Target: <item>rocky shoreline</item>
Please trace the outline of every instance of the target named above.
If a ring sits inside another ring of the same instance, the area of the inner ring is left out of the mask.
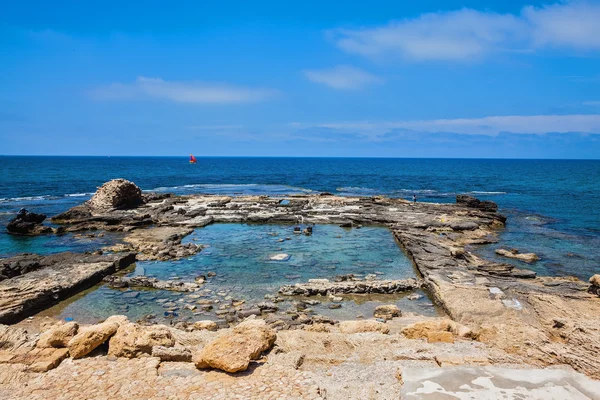
[[[196,368],[211,367],[231,372],[243,370],[274,345],[267,359],[300,351],[304,363],[320,365],[315,350],[325,341],[338,340],[347,335],[387,336],[391,330],[398,340],[425,340],[429,343],[451,343],[455,346],[482,346],[496,357],[485,357],[485,363],[499,364],[498,360],[530,367],[566,365],[595,379],[600,379],[600,315],[599,280],[591,280],[591,285],[573,278],[536,277],[535,272],[483,259],[467,250],[470,245],[494,243],[506,220],[493,202],[482,202],[470,196],[457,196],[457,204],[411,203],[404,200],[381,197],[339,197],[327,194],[277,197],[261,196],[197,196],[143,195],[126,182],[106,183],[91,201],[51,219],[61,225],[60,232],[99,230],[130,232],[124,243],[109,250],[129,250],[140,259],[178,259],[202,250],[200,246],[181,245],[181,240],[191,228],[219,222],[333,224],[353,227],[374,224],[387,226],[414,264],[420,279],[397,282],[370,280],[331,282],[318,281],[281,287],[280,296],[331,296],[342,293],[395,292],[423,287],[450,318],[447,322],[430,324],[426,318],[408,316],[426,325],[394,330],[394,322],[408,317],[392,312],[390,319],[341,322],[307,316],[301,306],[292,318],[271,312],[273,301],[261,307],[240,305],[222,314],[232,325],[250,315],[262,316],[265,322],[241,322],[242,328],[228,328],[213,342],[194,342],[203,356],[194,358]],[[0,321],[12,322],[29,314],[45,301],[56,301],[115,272],[134,256],[109,255],[86,255],[80,263],[61,261],[48,266],[40,259],[0,259],[3,280],[0,284]],[[108,357],[122,357],[126,354],[162,360],[175,359],[189,360],[194,351],[184,344],[190,327],[127,326],[133,337],[149,337],[140,345],[144,350],[111,351],[112,337],[128,336],[117,322],[106,321],[101,329],[107,333],[95,339],[99,346],[108,341]],[[143,282],[119,277],[109,277],[113,284],[179,289],[200,290],[201,283],[181,283],[147,280]],[[20,346],[9,343],[5,365],[26,365],[18,370],[31,372],[30,364],[11,358]],[[67,342],[67,351],[56,352],[44,363],[54,368],[72,352]],[[455,354],[444,362],[441,356],[436,365],[471,363]],[[242,360],[227,360],[231,347],[243,355]],[[209,330],[201,330],[191,336],[216,335]],[[138,344],[128,344],[129,338],[113,342],[126,341],[124,348],[137,348]],[[314,349],[299,345],[309,337]],[[47,233],[46,229],[35,227],[32,232]],[[351,354],[338,349],[339,358]],[[386,343],[388,351],[394,351],[395,345]],[[173,347],[184,347],[182,351],[166,350]]]

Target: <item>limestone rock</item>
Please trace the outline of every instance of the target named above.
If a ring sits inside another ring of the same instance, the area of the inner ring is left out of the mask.
[[[42,348],[48,348],[52,347],[57,348],[62,348],[67,347],[70,340],[77,334],[79,327],[77,323],[73,321],[60,325],[54,327],[42,333],[36,345],[37,347]]]
[[[127,323],[120,326],[115,334],[110,338],[109,345],[108,355],[119,357],[132,358],[138,357],[144,354],[151,354],[153,346],[171,347],[175,345],[175,340],[170,330],[165,326],[159,325],[143,326],[133,323]]]
[[[590,276],[589,282],[591,285],[600,287],[600,274],[596,274],[591,277]]]
[[[119,328],[119,324],[115,322],[105,322],[100,324],[94,325],[80,329],[78,333],[69,341],[68,346],[70,355],[75,359],[83,357],[91,352],[106,341],[117,332]]]
[[[208,320],[204,320],[206,321],[196,321],[193,325],[193,330],[202,330],[215,331],[219,328],[216,322]]]
[[[231,332],[219,337],[210,343],[199,352],[194,360],[197,368],[207,368],[211,367],[232,373],[246,370],[251,360],[255,360],[264,352],[270,349],[273,345],[276,339],[276,332],[272,329],[268,327],[264,320],[252,319],[248,319],[233,328]]]
[[[509,250],[500,248],[502,249],[496,249],[495,252],[497,254],[505,257],[519,260],[528,263],[532,263],[538,261],[539,257],[534,253],[521,253],[515,249]]]
[[[384,323],[372,320],[364,320],[360,321],[343,321],[339,323],[339,328],[342,333],[351,334],[355,333],[376,332],[384,334],[388,334],[390,330],[388,326]]]
[[[428,333],[427,337],[427,341],[430,343],[440,342],[449,343],[454,343],[454,337],[452,333],[448,331],[433,331]]]
[[[192,355],[190,350],[184,347],[173,347],[157,346],[153,346],[151,355],[158,358],[162,361],[177,362],[192,362]]]
[[[140,188],[132,182],[124,179],[114,179],[102,185],[88,202],[88,204],[92,209],[97,211],[117,209],[121,209],[134,208],[143,203],[142,192]]]
[[[377,306],[374,313],[374,317],[377,318],[381,318],[387,320],[389,320],[395,317],[397,317],[401,316],[401,312],[399,308],[395,305],[384,305],[380,306]]]
[[[433,319],[415,323],[405,327],[401,331],[404,336],[410,339],[418,339],[422,338],[426,339],[430,342],[454,342],[454,337],[473,338],[475,335],[471,329],[463,325],[449,319]]]

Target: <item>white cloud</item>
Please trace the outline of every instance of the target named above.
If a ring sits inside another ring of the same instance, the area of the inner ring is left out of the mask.
[[[382,82],[380,78],[361,69],[350,66],[340,65],[332,68],[317,70],[308,70],[304,71],[305,76],[311,81],[325,85],[335,89],[343,89],[348,90],[359,89],[367,85]]]
[[[541,8],[527,7],[523,10],[523,17],[527,20],[531,27],[532,42],[535,47],[556,47],[571,48],[579,50],[600,50],[600,4],[578,2],[569,4],[557,4]]]
[[[362,134],[373,139],[393,130],[400,129],[423,132],[447,132],[467,134],[494,136],[502,132],[533,134],[542,134],[551,132],[562,133],[576,132],[591,133],[600,133],[600,113],[590,115],[548,115],[526,116],[491,116],[478,118],[423,120],[364,122],[341,122],[317,124],[312,126]]]
[[[557,4],[540,8],[525,7],[519,15],[498,13],[468,9],[424,14],[416,18],[399,20],[380,27],[359,29],[344,29],[332,31],[336,45],[347,52],[373,58],[382,57],[398,57],[413,61],[447,60],[458,61],[467,61],[479,59],[491,53],[503,51],[518,52],[535,50],[545,48],[560,48],[581,51],[594,51],[600,48],[600,5],[579,2],[575,3]]]
[[[338,31],[337,45],[345,51],[371,57],[394,55],[413,60],[461,60],[479,57],[492,50],[500,47],[511,38],[520,36],[524,29],[522,22],[513,16],[482,12],[467,9],[456,11],[424,14],[414,19],[407,19],[393,22],[386,26],[371,29],[351,30],[342,30]]]
[[[134,83],[129,84],[115,83],[103,88],[97,88],[91,92],[92,97],[102,100],[125,99],[159,99],[182,103],[226,104],[231,103],[246,103],[267,100],[275,95],[276,91],[268,89],[238,87],[228,85],[198,82],[171,82],[156,78],[138,77]]]

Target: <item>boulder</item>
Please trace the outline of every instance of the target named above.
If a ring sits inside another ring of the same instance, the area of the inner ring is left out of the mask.
[[[254,319],[248,319],[235,327],[230,332],[219,337],[206,346],[194,357],[194,361],[197,368],[214,368],[232,373],[247,370],[251,360],[258,359],[262,353],[270,349],[273,345],[276,339],[276,333],[273,329],[269,328],[264,320]]]
[[[175,347],[153,346],[151,355],[158,358],[162,361],[177,362],[192,362],[192,355],[190,350],[184,347]]]
[[[497,204],[491,201],[482,201],[474,197],[469,195],[460,194],[456,196],[456,203],[471,208],[475,208],[483,211],[490,212],[497,212],[498,208]]]
[[[48,233],[52,232],[52,227],[42,225],[42,222],[46,219],[46,215],[25,211],[20,213],[9,222],[6,228],[8,232],[12,234],[29,235]]]
[[[107,321],[100,324],[90,326],[80,329],[78,333],[68,342],[68,347],[70,355],[75,359],[83,357],[91,352],[106,341],[118,331],[120,325],[116,322],[109,322]]]
[[[594,294],[600,296],[600,274],[595,274],[588,280],[591,285],[588,290],[589,293]]]
[[[95,211],[106,211],[116,209],[124,209],[135,208],[143,203],[142,190],[132,182],[124,179],[114,179],[102,185],[87,203],[90,208]]]
[[[349,334],[357,333],[374,332],[385,334],[388,334],[390,330],[388,326],[384,323],[378,321],[370,320],[363,320],[361,321],[343,321],[339,323],[339,328],[342,333]]]
[[[475,335],[471,329],[463,325],[449,319],[434,319],[419,322],[409,325],[402,329],[402,334],[409,339],[426,339],[430,342],[454,342],[454,337],[469,338],[474,338]],[[450,336],[453,339],[450,341]]]
[[[399,317],[401,316],[401,312],[399,308],[395,305],[384,305],[380,306],[377,306],[375,310],[374,315],[375,318],[379,318],[387,320],[389,320],[395,317]]]
[[[79,327],[77,323],[73,321],[53,327],[42,333],[36,345],[39,348],[62,348],[67,347],[70,340],[77,334]]]
[[[193,326],[193,330],[202,330],[215,331],[219,328],[216,322],[208,320],[204,320],[206,321],[198,321],[194,322]]]
[[[528,263],[532,263],[539,260],[539,257],[534,253],[520,253],[517,249],[513,249],[509,250],[500,248],[495,250],[496,254],[509,258],[516,259]]]
[[[175,345],[175,340],[171,332],[168,327],[161,325],[142,326],[134,323],[127,323],[120,326],[115,334],[110,338],[109,345],[108,355],[117,357],[134,358],[138,357],[144,354],[151,354],[153,346],[172,347]]]

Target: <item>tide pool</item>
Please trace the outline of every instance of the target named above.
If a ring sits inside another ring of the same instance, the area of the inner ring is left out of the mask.
[[[138,262],[130,274],[154,277],[162,280],[175,279],[193,282],[200,274],[209,277],[201,290],[192,294],[157,290],[120,290],[101,285],[42,313],[63,318],[70,317],[82,322],[93,322],[115,314],[124,314],[134,321],[151,313],[158,319],[165,319],[165,312],[174,311],[179,319],[218,319],[216,312],[234,302],[245,301],[244,308],[265,300],[265,295],[275,295],[281,285],[306,281],[313,278],[326,278],[332,280],[338,275],[353,274],[363,277],[368,274],[375,274],[380,279],[404,279],[416,276],[412,263],[401,250],[388,229],[383,227],[364,227],[360,229],[347,229],[332,225],[316,225],[311,236],[293,233],[293,225],[215,224],[197,230],[184,240],[208,246],[203,251],[190,258],[174,261]],[[437,313],[426,296],[416,301],[407,300],[405,295],[363,296],[347,296],[339,309],[330,309],[330,299],[317,297],[322,303],[311,307],[316,313],[340,319],[353,319],[360,315],[370,318],[376,305],[392,303],[398,304],[402,310],[431,315]],[[271,261],[270,257],[277,254],[288,254],[288,261]],[[293,305],[287,301],[278,303],[281,311],[289,308]],[[201,312],[201,305],[212,304],[213,310]]]

